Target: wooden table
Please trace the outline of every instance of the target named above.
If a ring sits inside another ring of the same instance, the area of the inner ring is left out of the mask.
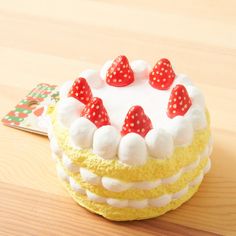
[[[221,1],[156,1],[144,0],[130,1],[120,0],[80,1],[76,0],[58,1],[54,0],[48,1],[17,0],[0,2],[0,97],[1,117],[7,112],[32,88],[38,83],[43,82],[59,84],[66,80],[75,78],[81,70],[89,68],[99,68],[107,59],[115,57],[120,54],[125,54],[131,59],[141,58],[154,64],[160,57],[166,57],[171,60],[177,72],[183,72],[191,76],[193,80],[204,92],[212,118],[212,126],[215,143],[212,158],[212,171],[206,176],[198,193],[188,202],[178,209],[158,218],[139,222],[123,223],[110,222],[96,215],[92,214],[75,204],[62,187],[56,177],[54,164],[51,160],[49,147],[47,138],[1,126],[0,129],[0,235],[167,235],[207,235],[212,233],[228,235],[236,235],[236,107],[236,4],[235,0]]]

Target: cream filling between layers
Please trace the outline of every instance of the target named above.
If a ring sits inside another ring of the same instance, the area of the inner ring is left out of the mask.
[[[182,168],[174,175],[170,176],[171,177],[161,179],[157,179],[153,181],[128,182],[121,181],[117,179],[104,176],[103,177],[99,176],[87,169],[79,166],[72,163],[71,159],[64,154],[63,153],[61,161],[63,165],[69,172],[76,173],[80,173],[82,180],[90,184],[103,186],[106,189],[113,192],[120,192],[125,191],[129,189],[135,189],[150,190],[155,188],[163,184],[170,184],[174,183],[184,174],[188,172],[197,168],[202,159],[206,158],[206,157],[211,155],[212,149],[212,141],[211,138],[203,152],[199,154],[198,158],[194,162],[189,165]]]
[[[211,166],[211,161],[209,157],[206,165],[202,171],[199,172],[201,173],[184,187],[184,188],[177,192],[172,194],[165,194],[157,198],[153,198],[140,200],[123,200],[112,198],[108,198],[102,197],[89,191],[82,188],[73,178],[68,176],[60,164],[57,165],[57,169],[58,175],[62,180],[68,182],[70,186],[71,189],[77,193],[84,195],[86,195],[89,200],[99,203],[104,203],[114,207],[120,208],[124,208],[126,207],[140,209],[150,207],[163,207],[170,203],[171,201],[176,200],[180,198],[186,194],[189,190],[191,188],[201,183],[205,174],[208,172]]]

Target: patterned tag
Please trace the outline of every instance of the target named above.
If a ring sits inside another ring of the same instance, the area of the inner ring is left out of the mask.
[[[47,125],[48,119],[46,115],[46,111],[48,106],[57,102],[59,98],[59,93],[56,89],[57,85],[50,85],[45,83],[41,83],[36,86],[28,95],[17,104],[15,108],[11,111],[2,119],[2,123],[7,126],[43,135],[47,135]]]

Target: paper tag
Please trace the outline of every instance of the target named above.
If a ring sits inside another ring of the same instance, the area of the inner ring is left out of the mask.
[[[45,116],[48,105],[55,104],[59,99],[59,93],[56,85],[50,85],[45,83],[41,83],[36,86],[29,94],[16,105],[14,109],[7,114],[2,120],[2,122],[4,125],[19,129],[26,131],[35,133],[43,135],[47,135],[47,117]]]

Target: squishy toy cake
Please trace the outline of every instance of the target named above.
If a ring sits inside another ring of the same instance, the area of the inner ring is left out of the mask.
[[[47,110],[51,121],[48,131],[53,158],[56,160],[57,172],[65,187],[76,202],[90,211],[98,214],[108,219],[118,221],[138,220],[156,217],[176,208],[191,198],[198,189],[205,174],[209,171],[211,164],[209,157],[212,151],[212,140],[210,130],[210,121],[203,94],[190,80],[186,75],[175,73],[169,60],[164,58],[159,60],[153,67],[143,60],[129,62],[126,56],[119,56],[114,60],[110,60],[103,65],[100,70],[90,69],[82,72],[75,81],[67,81],[59,89],[59,101]]]

